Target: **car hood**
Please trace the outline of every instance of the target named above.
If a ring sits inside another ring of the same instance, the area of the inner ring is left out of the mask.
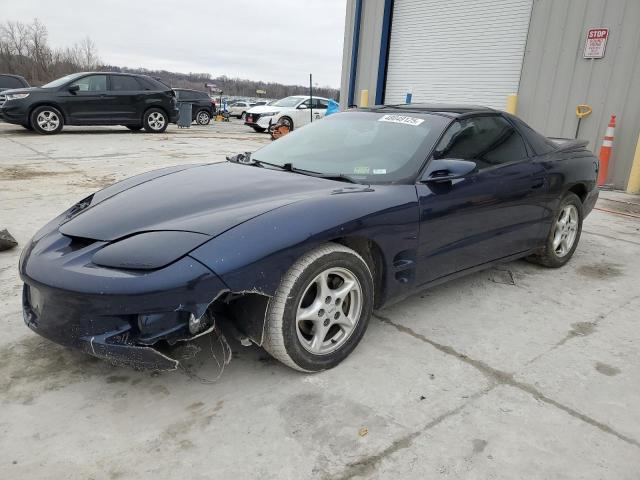
[[[226,162],[215,164],[202,165],[145,176],[136,184],[135,178],[121,182],[127,187],[118,189],[117,184],[95,194],[89,205],[59,227],[61,233],[70,236],[102,241],[113,241],[136,233],[148,231],[187,231],[216,236],[250,219],[283,206],[321,195],[329,195],[336,190],[348,186],[341,182],[302,175],[295,173]]]
[[[2,93],[5,94],[12,93],[10,94],[21,93],[27,93],[38,92],[49,91],[52,89],[44,89],[40,87],[21,87],[23,88],[12,89],[8,89],[2,90]]]

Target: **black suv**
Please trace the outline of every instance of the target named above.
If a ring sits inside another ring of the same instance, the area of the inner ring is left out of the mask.
[[[140,75],[105,72],[85,72],[68,75],[38,88],[23,88],[8,90],[0,93],[0,118],[10,123],[18,124],[42,134],[52,134],[60,132],[64,125],[123,125],[134,131],[144,128],[146,132],[161,133],[166,129],[169,123],[176,123],[178,114],[175,95],[171,88],[157,80],[145,75]]]
[[[10,89],[23,88],[27,88],[31,86],[29,84],[22,76],[10,74],[0,74],[0,92]]]
[[[208,125],[216,112],[215,102],[206,92],[188,89],[174,88],[176,93],[178,102],[187,102],[192,103],[192,121],[196,121],[200,125]]]

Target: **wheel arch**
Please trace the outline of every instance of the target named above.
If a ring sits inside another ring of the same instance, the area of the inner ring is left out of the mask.
[[[366,237],[360,236],[347,236],[335,238],[331,241],[352,249],[362,257],[367,263],[371,271],[373,277],[374,291],[374,308],[381,306],[384,291],[386,286],[385,281],[386,276],[384,255],[381,247],[374,241]]]
[[[567,190],[567,192],[575,193],[584,205],[584,203],[588,193],[586,185],[582,183],[576,183]]]
[[[141,117],[141,121],[144,126],[145,117],[148,111],[152,109],[157,109],[162,111],[167,117],[167,121],[170,122],[170,117],[168,111],[161,105],[151,105],[149,106],[143,110]]]
[[[58,102],[41,100],[37,102],[30,106],[27,117],[29,124],[31,124],[31,116],[34,110],[40,107],[47,106],[55,108],[62,114],[64,124],[69,124],[68,120],[68,116],[65,110],[61,106]]]

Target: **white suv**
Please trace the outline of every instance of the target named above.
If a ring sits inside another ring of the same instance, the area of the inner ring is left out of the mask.
[[[245,118],[246,112],[254,106],[254,104],[246,101],[238,101],[233,103],[228,106],[228,111],[230,116],[234,116],[240,119]]]
[[[245,120],[245,124],[250,126],[255,130],[259,132],[265,132],[271,124],[279,122],[286,125],[292,130],[305,125],[311,122],[311,116],[313,113],[313,119],[320,119],[325,115],[329,100],[321,97],[297,96],[290,96],[275,102],[269,105],[255,106],[246,112]]]

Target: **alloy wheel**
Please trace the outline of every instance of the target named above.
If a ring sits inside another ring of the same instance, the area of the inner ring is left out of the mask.
[[[552,245],[555,252],[558,257],[563,257],[570,252],[575,242],[577,235],[579,217],[577,208],[574,205],[570,204],[563,208],[556,222]]]
[[[44,110],[38,114],[36,121],[39,127],[43,130],[48,132],[55,131],[59,127],[60,123],[60,119],[57,113],[49,110]]]
[[[197,123],[201,125],[205,125],[209,122],[210,118],[208,113],[206,112],[200,112],[197,117]]]
[[[329,268],[317,275],[307,286],[302,296],[296,312],[296,330],[299,341],[305,350],[316,355],[323,355],[331,353],[340,348],[348,339],[354,330],[361,316],[362,310],[362,288],[356,276],[346,268]]]
[[[154,130],[161,130],[165,125],[165,118],[163,114],[159,112],[151,112],[148,117],[148,125]]]

